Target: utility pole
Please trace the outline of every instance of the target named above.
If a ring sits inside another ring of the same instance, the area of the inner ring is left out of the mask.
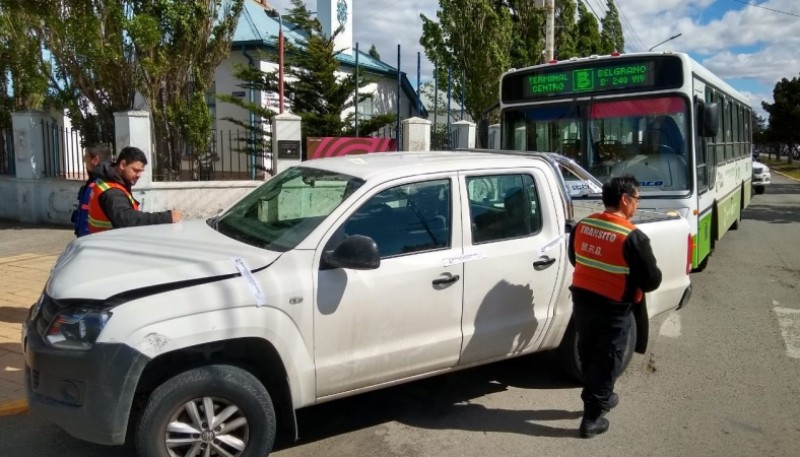
[[[545,48],[543,52],[545,63],[554,60],[554,41],[555,19],[555,6],[554,4],[555,0],[535,0],[535,6],[544,9],[546,21],[545,24]]]

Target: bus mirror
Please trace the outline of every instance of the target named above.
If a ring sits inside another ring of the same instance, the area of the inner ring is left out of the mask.
[[[716,137],[718,132],[719,124],[719,107],[718,103],[705,103],[702,111],[703,127],[703,137]]]

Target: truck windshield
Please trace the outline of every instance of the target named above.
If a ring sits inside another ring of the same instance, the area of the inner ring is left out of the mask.
[[[506,147],[517,150],[533,150],[547,152],[557,152],[573,159],[601,181],[623,174],[633,174],[640,181],[641,191],[684,191],[690,188],[691,159],[688,130],[688,109],[686,99],[677,96],[654,97],[593,101],[581,103],[539,105],[510,109],[504,112],[504,136]]]
[[[293,249],[337,207],[365,182],[361,179],[346,175],[328,171],[302,167],[293,167],[277,175],[245,197],[218,218],[214,218],[208,221],[216,230],[225,235],[256,247],[281,252]]]

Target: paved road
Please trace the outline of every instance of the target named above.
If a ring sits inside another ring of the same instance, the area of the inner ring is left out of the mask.
[[[647,355],[636,355],[628,371],[617,383],[622,402],[610,415],[610,432],[589,441],[576,438],[581,406],[578,387],[560,373],[548,355],[537,355],[342,400],[299,412],[302,442],[274,451],[276,457],[345,456],[543,456],[796,456],[800,435],[800,363],[796,352],[800,341],[800,293],[800,186],[778,176],[766,194],[756,197],[739,230],[728,234],[718,247],[706,271],[692,275],[696,291],[688,308],[658,318],[651,328],[651,345]],[[78,457],[104,455],[134,456],[130,449],[109,448],[78,442],[54,427],[28,416],[0,418],[0,456]]]
[[[12,256],[22,254],[59,254],[74,237],[72,228],[61,226],[52,226],[34,225],[0,220],[0,257]]]

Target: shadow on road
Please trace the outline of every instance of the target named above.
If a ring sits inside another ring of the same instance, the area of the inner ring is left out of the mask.
[[[742,219],[747,220],[754,220],[778,224],[787,224],[800,222],[800,214],[794,206],[768,205],[770,204],[756,205],[752,205],[743,211],[742,215]]]
[[[331,402],[297,411],[301,440],[296,443],[277,443],[275,450],[291,448],[389,422],[396,421],[419,429],[493,431],[538,436],[577,438],[577,420],[581,417],[582,411],[557,410],[532,404],[520,409],[491,408],[471,401],[510,388],[547,390],[552,389],[574,389],[578,385],[561,372],[549,353],[528,356],[428,379]],[[59,456],[77,457],[107,455],[135,457],[133,447],[107,447],[79,441],[44,420],[27,415],[0,417],[0,434],[15,437],[6,441],[8,452],[1,455],[16,456],[36,455],[40,457]],[[547,421],[576,419],[575,427],[565,428],[549,426]],[[545,404],[547,396],[543,391],[541,398]]]
[[[539,390],[576,388],[577,384],[561,372],[550,354],[537,354],[377,391],[308,408],[297,412],[301,440],[296,443],[279,443],[275,450],[297,446],[393,421],[423,429],[491,431],[553,437],[577,437],[576,428],[561,428],[540,423],[549,421],[580,418],[583,411],[569,411],[530,407],[518,410],[490,408],[471,401],[482,397],[506,390],[510,387]]]

